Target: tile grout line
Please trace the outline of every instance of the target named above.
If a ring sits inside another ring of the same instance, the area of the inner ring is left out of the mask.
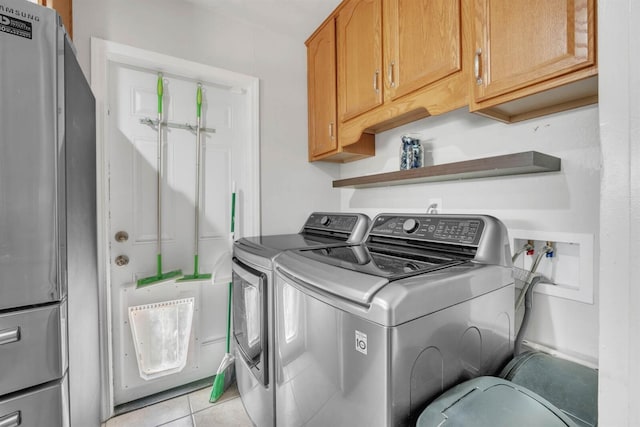
[[[193,410],[193,406],[191,400],[192,394],[194,393],[190,393],[187,395],[188,405],[189,403],[189,408],[191,423],[193,427],[196,427],[196,423]]]
[[[196,427],[196,422],[195,415],[197,414],[211,409],[211,408],[223,406],[228,403],[240,398],[239,395],[230,396],[226,398],[220,400],[215,403],[210,404],[206,407],[196,410],[192,401],[192,395],[194,392],[183,396],[186,397],[189,411],[188,415],[184,415],[174,419],[169,420],[165,420],[159,424],[156,424],[155,427],[161,427],[174,422],[180,420],[189,416],[191,420],[193,427]],[[146,408],[152,407],[155,405],[150,405],[132,412],[141,411]]]
[[[184,415],[177,418],[165,421],[160,424],[159,424],[154,427],[161,427],[179,420],[186,417],[187,416],[191,416],[192,418],[191,410],[192,412],[191,406],[191,402],[188,395],[186,395],[188,405],[189,409],[189,413],[188,415]],[[196,425],[193,422],[193,417],[192,419],[192,424]],[[151,405],[147,407],[152,407],[155,405]]]
[[[236,399],[236,397],[233,397],[222,400],[220,400],[215,403],[209,403],[209,406],[199,409],[193,412],[192,411],[192,415],[208,410],[212,408],[221,406],[222,405],[235,399]]]

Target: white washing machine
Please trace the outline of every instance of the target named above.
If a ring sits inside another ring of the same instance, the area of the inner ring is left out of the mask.
[[[497,372],[513,353],[514,284],[511,275],[511,254],[505,226],[496,218],[479,215],[413,215],[381,214],[374,219],[365,243],[358,245],[288,251],[275,258],[275,367],[276,417],[278,426],[363,426],[412,426],[424,407],[444,390],[466,379]]]
[[[233,313],[235,356],[235,370],[239,392],[245,408],[252,421],[259,427],[276,426],[274,377],[273,373],[274,365],[273,292],[273,258],[285,250],[303,248],[316,248],[358,243],[362,241],[370,224],[370,219],[363,214],[315,212],[310,215],[299,233],[295,234],[260,236],[242,238],[234,243],[233,260]]]

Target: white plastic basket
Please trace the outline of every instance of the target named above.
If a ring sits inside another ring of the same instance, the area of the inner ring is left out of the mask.
[[[129,319],[141,378],[148,380],[179,372],[186,366],[194,308],[194,298],[182,299],[129,307]]]

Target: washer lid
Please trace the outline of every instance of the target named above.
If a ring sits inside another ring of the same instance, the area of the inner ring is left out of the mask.
[[[332,244],[335,245],[344,244],[344,241],[338,240],[323,236],[308,235],[300,233],[301,234],[292,234],[274,235],[247,237],[238,240],[238,244],[252,248],[259,251],[264,251],[266,255],[276,254],[282,251],[286,250],[307,248]]]
[[[322,246],[351,244],[361,242],[370,222],[368,216],[361,214],[349,214],[314,212],[309,217],[299,233],[291,234],[263,235],[241,238],[235,242],[235,247],[255,255],[271,259],[283,251],[296,249],[311,248]]]
[[[336,269],[325,264],[311,260],[301,255],[295,251],[283,253],[276,258],[277,271],[293,284],[323,295],[356,303],[363,306],[369,305],[377,292],[390,282],[385,278],[368,275],[353,271]]]
[[[459,257],[433,250],[422,249],[415,251],[405,247],[401,252],[394,251],[389,247],[370,243],[360,245],[314,248],[295,251],[302,256],[319,262],[370,275],[386,278],[390,281],[447,268],[467,262],[468,258]]]

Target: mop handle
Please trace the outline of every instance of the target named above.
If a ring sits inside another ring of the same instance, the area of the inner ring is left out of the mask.
[[[161,189],[162,185],[162,162],[163,158],[162,153],[163,149],[162,136],[162,125],[163,113],[162,109],[163,105],[163,77],[162,73],[158,73],[157,86],[158,108],[158,131],[157,164],[157,274],[159,277],[162,273],[161,244],[162,236],[162,219],[161,215],[162,203],[162,193]]]
[[[199,244],[199,231],[200,209],[200,201],[201,161],[201,117],[202,95],[202,84],[198,83],[196,98],[197,115],[196,122],[196,179],[195,202],[195,225],[194,252],[196,257],[198,256]]]

